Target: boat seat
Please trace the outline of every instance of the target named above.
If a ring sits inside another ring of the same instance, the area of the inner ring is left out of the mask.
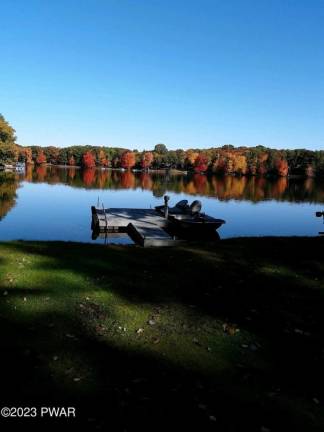
[[[188,204],[188,200],[182,200],[180,201],[174,206],[182,210],[187,210],[189,208]]]

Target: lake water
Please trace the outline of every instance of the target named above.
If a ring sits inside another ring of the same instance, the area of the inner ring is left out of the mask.
[[[291,179],[281,178],[272,181],[260,178],[232,177],[219,178],[200,175],[170,175],[126,172],[106,170],[81,170],[73,168],[43,167],[28,167],[25,173],[8,173],[0,172],[0,240],[24,239],[29,240],[59,240],[89,242],[94,242],[91,238],[91,217],[90,206],[96,204],[98,199],[107,207],[126,207],[149,208],[163,203],[163,194],[169,194],[171,206],[181,199],[187,199],[190,203],[195,199],[201,200],[204,212],[218,218],[225,219],[227,223],[218,230],[221,238],[241,236],[261,236],[265,235],[286,236],[297,235],[316,236],[324,227],[321,219],[315,218],[315,211],[324,210],[324,184],[313,179]],[[126,235],[119,238],[109,238],[108,241],[127,243],[131,242]],[[102,238],[95,241],[104,242]]]

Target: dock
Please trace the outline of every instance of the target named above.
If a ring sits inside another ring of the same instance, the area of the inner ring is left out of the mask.
[[[152,209],[115,208],[102,209],[91,206],[92,216],[92,227],[100,232],[125,232],[137,243],[144,247],[155,246],[173,246],[180,242],[167,232],[168,224],[168,220],[159,214],[156,210]]]

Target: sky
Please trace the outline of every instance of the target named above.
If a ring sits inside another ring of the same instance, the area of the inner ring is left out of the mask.
[[[86,144],[112,146],[143,150],[153,148],[156,143],[165,143],[169,149],[217,147],[226,144],[241,146],[263,145],[275,148],[297,148],[324,149],[324,0],[318,0],[97,0],[1,0],[1,18],[0,111],[16,130],[20,145],[66,146]]]

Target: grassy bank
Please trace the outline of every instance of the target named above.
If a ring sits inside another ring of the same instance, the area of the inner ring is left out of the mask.
[[[324,430],[324,387],[322,371],[324,356],[323,238],[260,238],[227,240],[212,246],[195,246],[166,249],[143,249],[133,246],[104,246],[45,242],[16,242],[0,244],[1,396],[2,406],[77,406],[77,419],[55,420],[61,428],[88,424],[89,429],[121,430],[150,429],[186,430],[194,427],[198,430],[241,431],[275,431],[280,430],[311,431]],[[1,419],[6,427],[15,419]]]

